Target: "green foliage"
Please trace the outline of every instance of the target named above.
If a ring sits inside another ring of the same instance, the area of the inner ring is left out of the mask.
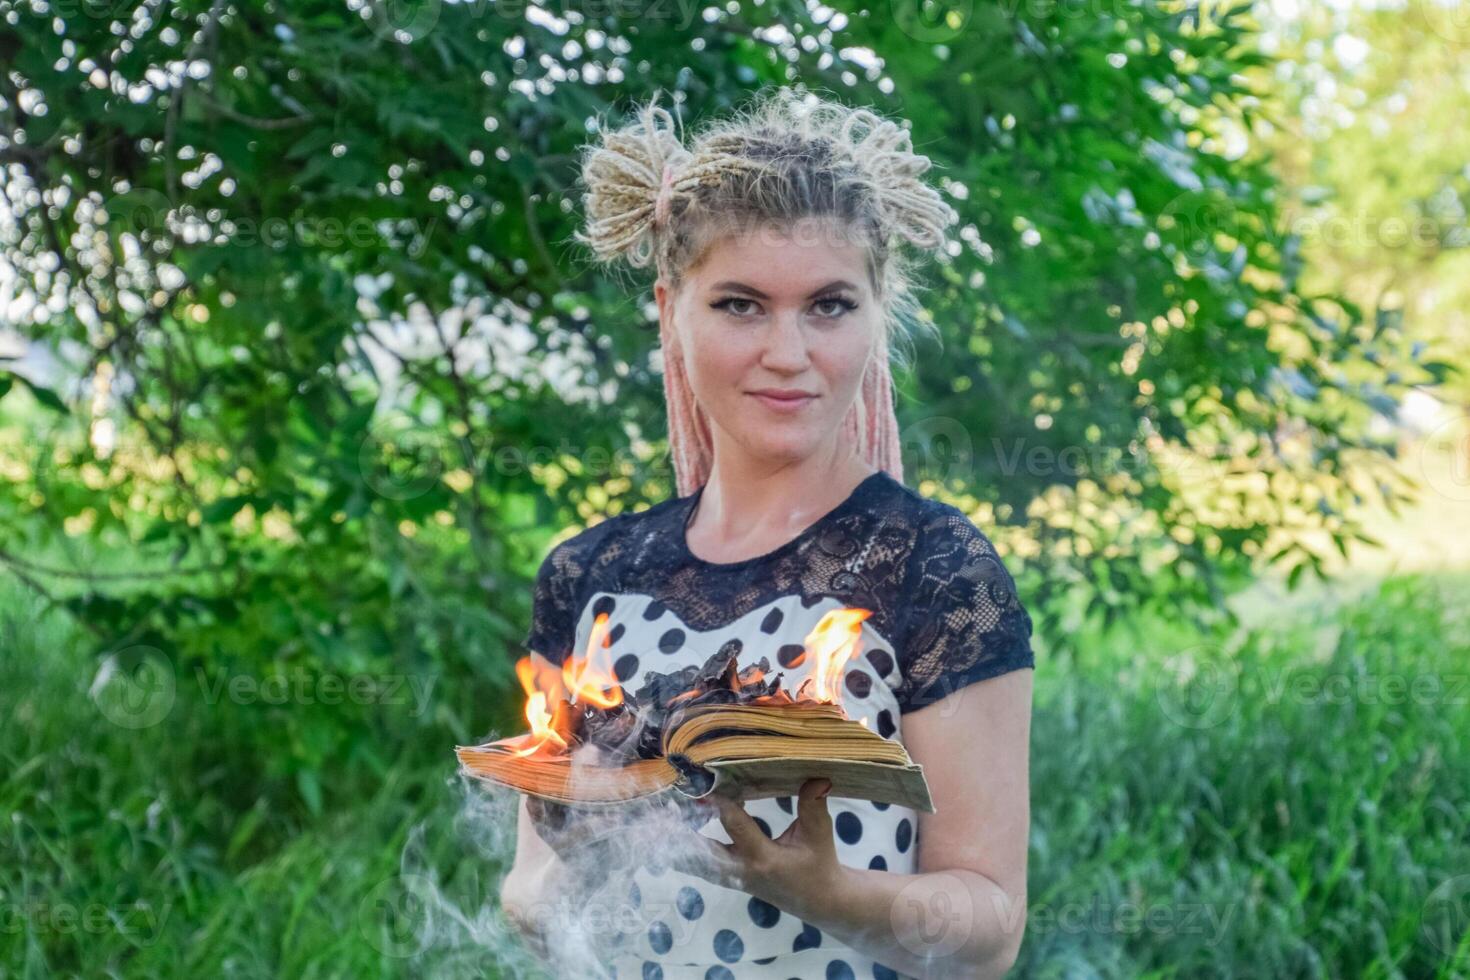
[[[1365,424],[1413,379],[1396,320],[1300,288],[1296,242],[1278,228],[1273,179],[1250,137],[1263,108],[1257,82],[1270,66],[1241,7],[1204,20],[1195,9],[1145,3],[1090,17],[1060,7],[981,6],[934,21],[921,9],[812,8],[790,0],[717,8],[686,20],[674,4],[636,11],[474,3],[229,5],[185,0],[123,18],[32,2],[12,5],[0,30],[0,161],[11,218],[2,247],[22,286],[20,334],[63,357],[62,416],[39,413],[11,386],[0,521],[10,571],[88,625],[102,655],[148,647],[183,676],[423,677],[435,683],[432,708],[396,728],[371,706],[328,716],[283,708],[238,771],[244,792],[313,813],[333,803],[325,774],[351,750],[379,769],[417,725],[468,737],[485,726],[487,699],[505,697],[536,560],[561,527],[667,497],[673,484],[657,445],[664,414],[646,315],[626,286],[595,272],[569,242],[576,218],[576,152],[596,116],[616,123],[628,96],[670,89],[694,112],[719,112],[766,83],[802,82],[913,120],[915,142],[938,163],[963,221],[959,247],[924,295],[945,343],[903,380],[910,481],[986,502],[1005,542],[1029,541],[1026,582],[1043,634],[1058,640],[1064,599],[1108,620],[1136,605],[1219,613],[1223,579],[1257,558],[1320,569],[1299,532],[1322,529],[1341,546],[1359,533],[1352,507],[1393,488]]]
[[[1369,4],[1301,7],[1298,16],[1280,25],[1280,95],[1286,123],[1270,140],[1278,150],[1279,170],[1296,193],[1286,208],[1302,238],[1310,282],[1338,283],[1360,302],[1401,312],[1426,350],[1424,367],[1442,387],[1439,396],[1466,405],[1470,396],[1470,256],[1470,132],[1440,122],[1464,112],[1464,86],[1450,81],[1461,76],[1470,35],[1461,9],[1431,0],[1411,0],[1390,10]],[[1334,83],[1322,84],[1324,70]]]
[[[1352,606],[1284,631],[1257,632],[1229,641],[1173,623],[1144,624],[1155,643],[1143,648],[1127,636],[1086,637],[1090,654],[1075,672],[1041,668],[1034,725],[1033,816],[1028,933],[1017,977],[1461,977],[1470,973],[1470,939],[1461,901],[1470,862],[1470,714],[1464,616],[1470,581],[1395,581]],[[168,710],[147,727],[131,727],[90,684],[90,640],[27,592],[0,586],[0,714],[11,721],[0,747],[0,889],[7,921],[0,933],[0,963],[13,977],[52,976],[523,976],[493,901],[510,838],[486,839],[484,826],[460,823],[459,798],[448,790],[443,739],[423,732],[376,772],[346,759],[324,769],[323,794],[343,803],[302,819],[273,805],[278,786],[242,784],[250,746],[269,739],[280,723],[268,704],[207,700],[207,688],[181,676]],[[1177,682],[1176,652],[1188,663],[1229,668],[1193,695]],[[423,880],[436,883],[446,905],[405,902]]]

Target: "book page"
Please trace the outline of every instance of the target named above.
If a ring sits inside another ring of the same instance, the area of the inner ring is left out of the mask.
[[[811,778],[829,778],[833,783],[828,797],[863,799],[906,806],[926,812],[936,812],[920,765],[899,766],[861,761],[812,758],[769,758],[765,759],[716,761],[705,763],[705,767],[716,773],[716,782],[711,792],[724,794],[740,800],[797,795],[803,782]]]

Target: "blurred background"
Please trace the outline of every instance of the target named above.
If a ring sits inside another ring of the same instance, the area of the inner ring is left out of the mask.
[[[671,496],[655,318],[646,280],[598,272],[575,244],[578,145],[658,89],[672,95],[689,125],[769,84],[795,84],[906,119],[962,222],[948,260],[927,268],[922,300],[939,333],[898,377],[907,483],[966,510],[1001,546],[1038,624],[1029,928],[1016,975],[1043,977],[1470,977],[1470,376],[1470,5],[1453,0],[1305,3],[727,0],[174,3],[0,1],[0,909],[0,976],[535,976],[494,907],[507,842],[466,821],[451,748],[520,729],[522,696],[511,669],[529,618],[530,580],[548,547],[591,523]]]

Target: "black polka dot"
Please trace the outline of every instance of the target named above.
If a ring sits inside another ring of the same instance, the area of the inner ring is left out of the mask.
[[[875,963],[873,967],[873,972],[874,980],[899,980],[899,974],[887,967],[880,964]]]
[[[794,805],[792,797],[781,797],[777,799],[777,804],[786,814],[792,814]]]
[[[907,851],[912,840],[912,825],[909,819],[906,817],[901,819],[898,825],[895,838],[897,847],[901,853]]]
[[[678,628],[671,628],[660,637],[658,644],[660,651],[666,654],[676,653],[683,645],[685,641],[685,634],[683,630]]]
[[[779,908],[757,897],[751,897],[748,903],[748,912],[750,917],[755,924],[763,928],[771,928],[780,920],[781,912]]]
[[[716,965],[708,968],[705,974],[705,980],[734,980],[734,974],[725,967]]]
[[[685,885],[679,891],[676,898],[676,906],[680,914],[685,918],[691,920],[699,918],[704,913],[704,903],[702,897],[698,891],[692,887]]]
[[[714,935],[713,948],[716,956],[721,960],[728,963],[737,962],[743,954],[744,950],[743,941],[737,933],[730,929],[722,929]]]
[[[891,736],[896,731],[896,727],[889,709],[882,709],[877,716],[877,728],[878,732],[882,737],[887,738]]]
[[[639,668],[639,659],[635,654],[629,653],[618,658],[615,662],[613,667],[614,673],[620,683],[626,682],[635,676]]]
[[[879,649],[874,649],[867,652],[866,658],[873,667],[879,678],[887,677],[893,668],[893,660],[891,654],[885,650]]]
[[[801,604],[804,608],[809,609],[822,601],[826,597],[821,594],[815,594],[813,595],[803,596],[801,600]]]
[[[721,662],[727,657],[737,657],[743,651],[743,641],[738,638],[732,638],[721,645],[718,654]]]
[[[785,644],[777,651],[777,659],[781,666],[788,668],[794,668],[800,666],[805,658],[805,647],[800,644]]]
[[[868,867],[873,870],[887,870],[886,858],[882,855],[875,855],[870,861]]]
[[[659,954],[667,953],[671,949],[673,939],[670,927],[659,919],[651,924],[649,930],[649,941],[652,948]]]
[[[833,960],[828,963],[825,975],[828,980],[855,980],[855,975],[849,964],[841,960]]]
[[[809,923],[805,923],[802,931],[793,942],[793,952],[798,952],[810,948],[816,948],[820,946],[822,937],[820,931],[814,926]]]
[[[625,624],[618,622],[608,634],[607,639],[607,647],[615,646],[621,639],[625,632]]]
[[[850,811],[842,811],[835,819],[835,827],[837,835],[843,842],[850,845],[858,842],[862,838],[863,828],[860,818],[854,813]]]
[[[781,609],[776,608],[769,611],[763,620],[759,628],[764,633],[768,635],[773,634],[778,630],[783,619],[784,615]]]
[[[752,960],[753,963],[761,965],[765,965],[775,961],[776,957],[774,956]]]
[[[616,600],[611,596],[604,595],[597,599],[592,608],[592,612],[594,621],[598,615],[606,614],[610,617],[616,607]]]
[[[846,673],[844,683],[848,691],[856,698],[866,698],[871,691],[872,679],[865,671],[853,670]]]
[[[658,600],[654,600],[645,607],[642,616],[645,621],[652,621],[658,619],[665,612],[667,608],[663,602]]]
[[[758,816],[753,816],[752,818],[764,835],[769,838],[775,837],[771,828],[767,821]]]
[[[662,980],[663,974],[661,967],[657,964],[649,962],[644,962],[642,969],[642,975],[645,980]]]
[[[885,811],[890,808],[891,804],[887,802],[875,801],[874,800],[873,805],[876,810]]]

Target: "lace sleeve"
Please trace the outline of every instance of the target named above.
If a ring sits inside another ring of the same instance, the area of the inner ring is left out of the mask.
[[[572,560],[572,551],[568,546],[570,542],[564,542],[551,550],[539,567],[534,586],[530,625],[523,641],[524,649],[538,653],[559,666],[574,646],[575,638],[576,609],[574,599],[578,575],[581,570]]]
[[[902,713],[926,706],[967,685],[1034,664],[1030,641],[1033,622],[1018,599],[1014,581],[989,540],[959,508],[941,504],[926,520],[919,533],[907,580],[908,608],[899,658],[904,678],[896,693]]]

